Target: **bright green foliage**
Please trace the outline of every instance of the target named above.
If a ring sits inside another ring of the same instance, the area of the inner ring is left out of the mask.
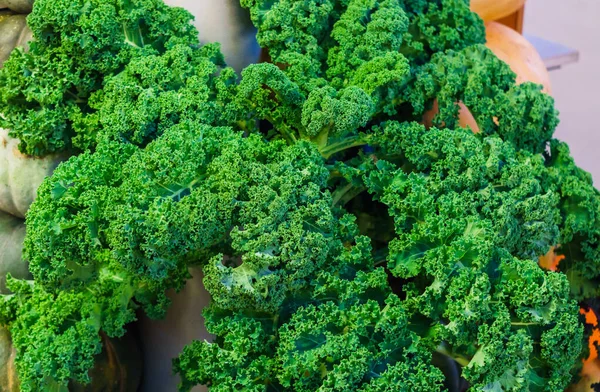
[[[242,0],[258,30],[258,39],[274,62],[248,66],[238,78],[224,63],[216,45],[199,46],[188,37],[182,12],[140,2],[135,11],[147,15],[168,43],[124,50],[118,43],[93,50],[117,60],[72,64],[77,69],[92,70],[93,87],[82,91],[83,102],[62,96],[53,107],[68,127],[60,145],[24,121],[19,135],[41,135],[42,146],[91,148],[60,166],[43,184],[27,218],[26,258],[30,261],[35,283],[12,282],[16,295],[6,297],[0,313],[17,339],[19,371],[28,389],[43,388],[49,382],[64,387],[70,377],[82,381],[99,347],[99,331],[119,337],[140,308],[152,317],[162,317],[169,304],[165,291],[184,287],[189,266],[201,266],[212,303],[204,313],[213,342],[192,342],[174,362],[184,392],[204,383],[213,391],[456,391],[460,382],[480,391],[564,391],[580,364],[583,336],[576,300],[586,301],[598,295],[598,215],[600,200],[589,175],[576,167],[565,145],[551,139],[557,120],[552,99],[531,83],[516,86],[515,75],[484,46],[484,25],[463,0]],[[557,272],[543,271],[537,259],[558,243],[566,258]],[[476,135],[458,127],[458,101],[467,104],[482,132]],[[418,123],[437,98],[440,110],[430,130]],[[85,10],[91,14],[110,7],[114,0],[94,1]],[[6,100],[12,118],[26,119],[22,105]],[[29,61],[43,61],[51,40]],[[79,34],[100,34],[91,26],[82,26]],[[74,117],[63,116],[63,108],[76,108]],[[70,28],[57,26],[58,31],[74,35]],[[39,334],[27,334],[27,328],[47,331]],[[78,305],[61,308],[64,300]],[[11,67],[20,65],[18,52]],[[64,358],[77,358],[77,366]]]
[[[34,39],[27,54],[21,49],[16,49],[0,71],[0,111],[3,115],[0,121],[0,126],[12,130],[11,136],[21,139],[20,147],[23,152],[33,155],[41,155],[69,149],[84,150],[95,145],[97,128],[90,127],[86,117],[91,111],[87,103],[91,94],[103,87],[104,79],[121,71],[131,59],[141,56],[161,53],[174,44],[194,45],[198,43],[197,32],[190,22],[193,17],[184,9],[168,7],[160,0],[36,0],[33,13],[28,17],[28,24],[32,31]]]
[[[228,95],[228,86],[235,83],[236,76],[231,68],[225,68],[225,63],[218,44],[210,44],[200,47],[178,44],[170,48],[162,55],[155,54],[133,58],[123,71],[115,77],[108,79],[103,89],[92,94],[88,105],[97,112],[86,118],[86,129],[97,129],[99,140],[107,136],[116,140],[123,140],[136,145],[144,145],[159,136],[167,129],[181,122],[195,121],[213,125],[223,125],[222,114],[221,95]]]
[[[430,61],[417,71],[416,82],[408,94],[416,113],[421,113],[427,103],[437,97],[440,111],[433,121],[435,125],[455,128],[457,121],[459,108],[457,102],[462,101],[474,116],[481,131],[486,134],[497,134],[505,140],[513,143],[517,148],[539,153],[543,152],[558,123],[557,113],[553,106],[553,99],[540,91],[542,87],[531,83],[515,85],[515,74],[484,45],[476,45],[462,50],[435,54]]]
[[[278,313],[257,313],[253,306],[232,314],[215,306],[207,312],[209,331],[219,336],[214,343],[194,342],[174,364],[183,377],[182,391],[206,382],[222,390],[247,386],[253,390],[374,390],[369,374],[380,368],[379,359],[385,357],[382,378],[394,369],[394,387],[418,385],[423,390],[441,390],[436,372],[422,356],[428,351],[448,356],[464,366],[462,375],[477,390],[555,391],[569,384],[582,348],[582,328],[578,322],[578,307],[569,297],[569,283],[565,275],[542,271],[536,260],[559,240],[559,195],[545,191],[535,176],[546,172],[544,157],[521,151],[495,136],[482,138],[466,130],[427,130],[419,124],[387,122],[382,129],[374,131],[373,145],[379,160],[364,156],[354,170],[338,166],[341,172],[362,176],[368,191],[385,205],[394,221],[394,239],[374,254],[387,254],[387,269],[402,281],[403,300],[385,295],[390,289],[387,277],[380,268],[371,274],[373,262],[355,228],[346,231],[358,242],[314,278],[312,295],[291,296]],[[381,335],[382,342],[372,339],[379,327],[384,327],[388,316],[395,317],[391,331],[396,349],[406,348],[411,356],[400,350],[392,360],[385,349],[386,334]],[[241,324],[255,332],[236,330]],[[409,366],[414,372],[404,373],[401,366]],[[429,386],[411,383],[431,381]],[[409,323],[411,332],[401,330]],[[364,340],[362,327],[370,338]]]
[[[181,390],[188,390],[195,385],[210,382],[216,391],[238,389],[261,391],[278,390],[313,391],[317,390],[370,391],[407,390],[440,391],[443,381],[443,374],[431,364],[431,353],[426,340],[421,340],[416,333],[408,329],[409,314],[399,298],[391,292],[385,271],[381,268],[374,268],[367,237],[356,237],[356,245],[347,247],[326,269],[318,273],[311,289],[289,298],[277,314],[248,312],[238,313],[225,312],[212,306],[205,313],[209,330],[219,336],[214,343],[193,342],[175,362],[175,368],[182,376]],[[340,220],[343,232],[355,233],[356,228],[348,216]]]
[[[18,354],[16,359],[21,391],[26,392],[53,390],[62,391],[59,386],[64,385],[71,379],[84,383],[89,382],[88,370],[94,366],[94,356],[101,352],[101,343],[98,335],[100,328],[103,308],[108,304],[102,303],[102,299],[80,293],[62,292],[55,294],[46,291],[39,285],[31,281],[14,281],[9,278],[8,285],[15,294],[4,298],[0,320],[3,324],[17,318],[11,326],[11,337]]]
[[[96,154],[83,154],[60,166],[52,177],[40,188],[40,197],[27,215],[31,228],[27,238],[25,254],[37,279],[54,287],[74,287],[96,277],[105,265],[115,263],[141,281],[138,301],[150,305],[156,303],[155,295],[168,287],[180,287],[187,276],[187,265],[209,262],[211,274],[207,279],[208,288],[228,281],[221,296],[215,294],[215,301],[232,304],[248,303],[237,298],[247,286],[256,286],[256,309],[276,307],[286,290],[296,290],[300,280],[311,274],[327,256],[328,240],[326,233],[332,230],[331,199],[325,189],[328,173],[314,147],[308,144],[299,144],[288,148],[280,143],[264,143],[257,137],[243,138],[229,129],[185,124],[172,128],[142,151],[125,144],[113,143],[101,145]],[[234,269],[235,260],[223,261],[219,252],[226,252],[233,258],[240,257],[241,265]],[[282,292],[263,293],[270,286],[281,286]]]
[[[341,291],[339,304],[326,302],[317,306],[309,305],[298,310],[279,332],[280,343],[277,354],[282,370],[279,378],[284,388],[299,391],[312,391],[321,389],[338,390],[376,391],[390,386],[402,390],[437,391],[441,389],[443,378],[442,372],[431,365],[431,355],[426,345],[419,342],[416,334],[408,329],[408,317],[399,298],[393,294],[379,299],[375,294],[379,290],[385,291],[387,285],[385,273],[381,268],[370,274],[359,272],[353,281],[346,282],[337,278],[324,276],[324,282]]]
[[[330,234],[335,223],[329,192],[325,190],[328,173],[313,145],[303,143],[288,147],[281,143],[266,143],[256,136],[245,138],[229,129],[183,123],[170,129],[144,149],[117,142],[102,143],[94,154],[85,153],[60,166],[40,189],[40,196],[28,214],[29,233],[26,240],[25,253],[37,282],[52,290],[62,290],[108,304],[101,308],[101,328],[111,336],[119,336],[124,332],[123,327],[134,318],[133,311],[141,305],[151,317],[162,317],[169,302],[164,293],[171,288],[180,289],[188,277],[187,266],[194,264],[206,265],[206,286],[212,291],[214,302],[227,309],[242,307],[263,311],[278,309],[287,295],[301,291],[307,285],[306,280],[328,259],[328,249],[335,247]],[[35,346],[39,346],[36,335],[31,335]],[[52,331],[60,336],[60,327]],[[230,257],[223,261],[223,251]]]
[[[331,75],[354,71],[347,66],[355,66],[392,50],[397,50],[414,64],[423,64],[434,53],[450,49],[458,49],[485,41],[484,29],[478,17],[469,10],[468,2],[461,0],[437,0],[433,1],[415,0],[281,0],[277,1],[261,0],[241,0],[241,4],[250,10],[253,21],[259,30],[257,36],[260,46],[267,48],[275,63],[286,64],[293,68],[304,63],[315,76],[322,77],[330,72],[327,67],[333,67],[336,62],[341,66]],[[344,59],[343,53],[351,54]]]
[[[550,145],[550,150],[547,160],[548,170],[542,178],[544,187],[555,192],[561,196],[559,205],[561,214],[559,247],[558,252],[566,257],[559,265],[559,269],[567,274],[571,283],[572,294],[579,300],[591,299],[599,296],[598,281],[600,274],[600,194],[597,189],[593,187],[591,175],[576,166],[568,147],[565,143],[553,140]]]
[[[389,242],[388,267],[393,275],[412,281],[403,287],[407,297],[405,306],[441,324],[437,331],[447,350],[460,358],[471,358],[462,375],[478,390],[536,390],[553,391],[565,386],[571,378],[570,371],[581,349],[581,328],[577,326],[577,307],[568,298],[568,282],[565,276],[541,271],[536,260],[558,241],[560,220],[557,195],[544,189],[533,175],[544,172],[544,159],[524,151],[518,153],[507,143],[495,137],[480,138],[465,130],[427,130],[421,125],[388,123],[384,135],[394,134],[393,144],[384,146],[387,153],[401,152],[414,171],[407,173],[407,166],[397,170],[392,163],[378,161],[376,170],[368,174],[366,181],[369,191],[390,209],[397,237]]]
[[[384,134],[383,148],[386,154],[403,153],[405,161],[416,170],[407,174],[406,166],[396,169],[393,163],[379,160],[375,171],[370,172],[367,179],[368,189],[389,208],[389,213],[393,217],[398,238],[390,243],[391,252],[389,261],[393,269],[398,268],[402,276],[408,278],[419,274],[424,265],[412,256],[430,252],[436,253],[446,246],[453,247],[452,241],[459,241],[467,264],[483,252],[481,246],[498,245],[516,256],[535,260],[557,242],[559,233],[557,226],[559,219],[557,195],[543,190],[541,184],[531,175],[544,171],[544,158],[523,152],[517,153],[511,145],[495,137],[481,138],[466,130],[426,130],[424,126],[416,124],[387,122]]]
[[[247,1],[241,3],[249,9],[258,31],[258,42],[268,49],[274,63],[280,64],[282,71],[272,65],[263,64],[250,67],[244,71],[240,89],[246,93],[240,97],[249,99],[240,103],[243,115],[256,113],[258,118],[268,120],[289,142],[301,138],[316,142],[326,158],[339,151],[339,147],[365,144],[365,140],[356,132],[372,125],[371,120],[380,121],[379,117],[392,116],[398,112],[399,105],[407,101],[407,85],[414,82],[410,67],[430,59],[432,54],[450,48],[461,48],[484,41],[485,34],[478,17],[471,13],[465,1],[444,1],[405,5],[396,0],[363,0],[341,1],[323,0]],[[431,25],[431,19],[435,19],[435,26]],[[457,30],[458,25],[467,27]]]

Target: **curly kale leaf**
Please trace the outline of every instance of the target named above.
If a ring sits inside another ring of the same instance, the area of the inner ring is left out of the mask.
[[[416,70],[415,82],[406,89],[404,99],[411,104],[415,113],[421,116],[435,98],[438,102],[439,112],[434,119],[434,125],[455,128],[457,124],[459,109],[458,102],[463,102],[473,115],[481,131],[487,135],[497,134],[505,141],[513,143],[518,150],[525,150],[535,153],[543,153],[558,123],[557,114],[552,97],[542,92],[542,87],[531,83],[515,85],[515,75],[506,64],[497,58],[489,49],[482,45],[475,45],[459,51],[451,50],[444,53],[436,53],[429,62]]]
[[[600,192],[594,187],[591,175],[576,166],[568,147],[565,143],[553,140],[550,145],[550,152],[546,158],[547,171],[540,179],[546,189],[556,192],[560,197],[559,205],[560,213],[560,238],[556,244],[560,244],[557,253],[565,257],[558,266],[559,270],[566,273],[571,283],[571,289],[573,296],[579,300],[590,299],[599,295],[597,280],[600,275],[599,265],[600,255],[599,249],[600,239]]]
[[[19,147],[22,152],[32,155],[42,155],[70,149],[84,150],[94,145],[96,128],[90,127],[85,119],[91,110],[88,102],[92,93],[102,89],[105,79],[122,71],[133,58],[163,52],[175,43],[190,45],[198,44],[197,32],[191,23],[192,15],[183,9],[167,7],[161,0],[75,0],[38,0],[28,20],[28,24],[32,31],[34,39],[28,52],[17,48],[0,71],[0,110],[3,114],[0,125],[11,130],[11,135],[21,140]]]
[[[316,279],[310,289],[290,295],[280,309],[274,313],[243,311],[231,313],[213,305],[206,312],[208,330],[218,336],[213,343],[195,341],[175,361],[175,369],[183,376],[180,390],[185,391],[199,384],[210,384],[212,389],[242,388],[250,390],[281,390],[312,391],[322,389],[374,391],[385,391],[398,386],[430,391],[442,390],[443,374],[431,364],[431,353],[426,342],[421,342],[418,336],[408,328],[409,316],[400,299],[391,293],[385,271],[381,268],[375,269],[370,254],[369,239],[356,236],[356,245],[341,249],[336,258],[331,259],[325,268],[315,274]],[[344,236],[344,225],[354,233],[357,227],[345,216],[340,221],[339,235]],[[204,361],[223,364],[219,366],[201,366]]]
[[[275,89],[276,96],[268,107],[276,106],[275,114],[288,107],[289,99],[280,100],[283,91],[296,91],[312,104],[304,110],[314,109],[316,98],[323,97],[328,98],[320,104],[328,112],[340,112],[344,130],[351,124],[355,134],[369,122],[383,116],[395,116],[408,98],[405,89],[415,82],[413,68],[429,60],[432,55],[451,49],[458,50],[477,43],[483,43],[485,38],[483,25],[476,15],[470,12],[467,2],[462,0],[429,2],[425,4],[407,4],[395,0],[307,1],[287,1],[243,1],[242,5],[249,9],[254,23],[258,29],[258,42],[268,50],[272,60],[290,80],[287,84],[294,86],[285,90]],[[351,92],[364,105],[355,105],[353,121],[346,121],[351,107],[338,108],[330,98],[349,94],[343,91],[350,86],[365,91],[359,95],[356,89]],[[289,111],[289,123],[282,125],[278,115],[271,124],[289,140],[294,140],[289,135],[296,122]],[[314,114],[302,113],[303,125],[308,127],[306,118]],[[308,134],[318,134],[319,130],[309,129]],[[365,95],[370,97],[372,104],[365,101]],[[281,75],[274,75],[274,79],[281,80]],[[292,113],[299,115],[297,106]]]
[[[545,253],[559,238],[558,194],[544,188],[541,180],[535,177],[545,172],[544,160],[541,156],[515,151],[511,143],[496,138],[473,135],[469,130],[426,130],[422,125],[388,123],[380,133],[381,158],[389,155],[397,161],[408,161],[400,168],[391,162],[380,160],[365,173],[365,183],[375,198],[387,206],[395,224],[396,237],[388,243],[387,265],[392,274],[407,281],[402,288],[406,296],[405,307],[437,322],[432,330],[441,343],[442,351],[466,365],[463,375],[474,387],[493,390],[553,390],[566,387],[572,376],[571,371],[581,350],[582,332],[574,302],[569,297],[566,275],[544,272],[537,264],[537,258]]]
[[[95,129],[98,135],[91,135],[98,140],[90,140],[89,144],[93,146],[100,140],[107,138],[143,146],[160,136],[164,131],[182,122],[195,122],[210,125],[226,125],[225,116],[225,106],[229,101],[228,97],[230,86],[234,84],[236,77],[233,70],[226,67],[218,44],[210,44],[199,47],[177,44],[162,53],[133,58],[123,71],[115,76],[106,80],[104,88],[91,94],[89,105],[96,112],[85,118],[87,129]]]
[[[121,300],[128,296],[126,284],[113,284],[114,292],[109,296],[103,296],[92,287],[87,291],[77,292],[71,291],[49,292],[35,282],[17,281],[9,278],[9,285],[14,294],[5,297],[3,310],[10,306],[14,311],[11,315],[1,314],[2,324],[9,323],[12,341],[17,353],[16,358],[16,365],[19,377],[20,389],[25,392],[45,390],[65,390],[70,381],[74,381],[85,384],[90,382],[89,370],[94,366],[95,357],[103,351],[100,334],[104,314],[123,306]],[[129,310],[126,322],[135,320],[135,314]]]

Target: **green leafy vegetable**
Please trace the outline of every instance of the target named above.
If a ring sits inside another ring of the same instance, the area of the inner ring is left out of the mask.
[[[90,95],[103,87],[104,79],[120,72],[134,58],[163,52],[174,44],[194,45],[198,44],[197,32],[190,23],[192,16],[184,9],[167,7],[161,0],[57,0],[40,0],[35,2],[34,10],[29,16],[27,22],[33,33],[33,41],[28,52],[18,47],[0,70],[0,126],[11,130],[11,136],[21,139],[20,150],[31,155],[41,155],[70,149],[83,150],[95,147],[97,128],[90,127],[87,118],[91,111],[89,104]]]
[[[31,154],[70,148],[89,150],[63,163],[41,187],[27,218],[26,252],[35,282],[10,281],[14,295],[4,297],[0,315],[15,337],[19,372],[25,391],[67,384],[70,378],[83,382],[100,346],[99,332],[120,337],[139,309],[152,317],[162,317],[169,305],[165,292],[184,287],[190,266],[200,266],[213,303],[203,312],[214,342],[191,342],[173,362],[184,392],[201,383],[216,391],[422,391],[459,390],[460,384],[482,391],[563,391],[579,368],[584,337],[577,302],[596,298],[599,273],[597,216],[600,199],[589,175],[576,167],[565,145],[551,138],[558,121],[552,99],[533,84],[516,85],[514,73],[484,47],[484,26],[465,0],[242,0],[258,30],[258,42],[268,50],[273,62],[249,65],[239,77],[225,64],[216,44],[199,46],[186,13],[147,1],[129,2],[95,1],[76,6],[38,1],[31,20],[37,40],[29,56],[17,51],[0,75],[0,80],[14,80],[0,89],[3,118]],[[22,95],[60,81],[21,72],[28,63],[49,68],[58,57],[72,79],[49,104]],[[476,135],[457,126],[459,100],[469,106],[482,132]],[[565,257],[557,272],[542,270],[538,258],[558,244]],[[140,36],[116,29],[98,30],[96,14],[122,26],[137,26]],[[418,122],[436,99],[440,109],[430,130]],[[98,45],[82,48],[67,43],[94,36]],[[54,21],[59,18],[81,21],[76,29]],[[42,29],[41,21],[51,8],[55,14]],[[39,115],[41,128],[30,119]]]

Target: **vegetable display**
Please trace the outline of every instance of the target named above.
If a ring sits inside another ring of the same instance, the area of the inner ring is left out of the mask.
[[[552,138],[559,119],[552,98],[533,82],[517,83],[516,74],[487,47],[485,25],[464,0],[240,0],[255,25],[260,46],[268,50],[271,62],[248,65],[239,76],[227,66],[217,44],[200,45],[189,13],[156,0],[37,0],[28,21],[35,39],[28,52],[17,48],[0,71],[0,125],[9,130],[23,153],[41,156],[73,152],[42,184],[27,215],[23,257],[29,262],[34,281],[7,278],[10,291],[0,304],[0,323],[8,327],[16,352],[16,366],[22,391],[66,390],[71,382],[86,384],[105,338],[120,338],[142,311],[151,318],[163,318],[170,302],[166,292],[184,288],[191,267],[201,268],[211,303],[203,312],[212,341],[192,341],[173,362],[183,392],[202,384],[214,391],[481,391],[561,391],[576,381],[588,344],[580,306],[591,307],[598,296],[600,221],[600,194],[593,186],[590,175],[576,166],[566,144]],[[553,249],[562,257],[554,271],[541,267],[539,259]],[[459,102],[467,108],[478,131],[461,127]]]

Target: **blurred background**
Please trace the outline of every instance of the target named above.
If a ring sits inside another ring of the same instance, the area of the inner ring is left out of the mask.
[[[566,65],[560,69],[551,71],[552,94],[555,98],[561,121],[555,137],[568,143],[578,165],[593,174],[595,186],[600,184],[600,130],[597,122],[600,111],[600,99],[598,95],[600,88],[600,0],[527,0],[523,26],[524,34],[542,38],[546,40],[562,44],[579,51],[579,59],[577,63]]]

